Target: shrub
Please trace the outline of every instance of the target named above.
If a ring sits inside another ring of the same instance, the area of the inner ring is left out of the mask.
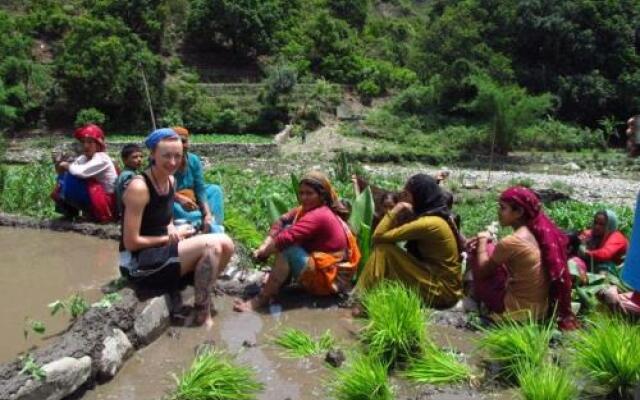
[[[75,126],[79,127],[88,124],[94,124],[98,125],[103,126],[106,120],[105,114],[95,108],[86,108],[88,109],[83,109],[78,112],[75,119]]]
[[[536,368],[530,367],[525,367],[518,371],[518,379],[520,395],[523,400],[572,400],[577,398],[578,392],[574,379],[569,374],[566,368],[562,368],[554,364],[546,363]]]
[[[407,360],[416,354],[419,354],[426,344],[426,336],[427,312],[418,293],[395,281],[385,281],[364,293],[362,303],[368,317],[368,322],[361,333],[363,341],[368,345],[369,354],[380,359],[389,367],[394,366],[398,361]]]
[[[573,361],[578,370],[586,374],[589,380],[594,384],[588,386],[596,391],[603,391],[609,394],[617,393],[621,397],[626,396],[625,392],[640,383],[640,333],[640,327],[624,320],[620,317],[614,317],[598,316],[586,329],[576,332],[572,345]]]
[[[386,366],[378,359],[361,355],[357,355],[346,368],[335,369],[335,378],[331,384],[331,389],[332,397],[337,400],[392,400],[394,397],[392,389],[388,382]]]
[[[594,148],[600,146],[601,143],[599,131],[593,131],[587,128],[582,128],[548,118],[537,122],[534,124],[519,131],[513,148],[525,150],[533,149],[544,150],[563,150],[572,151],[587,148]]]
[[[531,320],[521,323],[511,320],[504,320],[484,332],[485,336],[480,339],[480,347],[488,352],[488,360],[499,363],[500,367],[499,376],[508,381],[514,382],[517,376],[518,371],[524,368],[534,368],[542,365],[546,357],[553,329],[551,322],[544,326]]]
[[[172,400],[213,400],[228,399],[247,400],[256,398],[256,394],[262,390],[263,384],[255,379],[253,371],[249,368],[235,365],[222,353],[218,351],[206,351],[197,355],[190,368],[179,377],[175,377],[177,387],[171,397]]]

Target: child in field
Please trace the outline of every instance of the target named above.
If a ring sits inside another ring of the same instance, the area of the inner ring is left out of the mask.
[[[122,196],[131,179],[137,174],[142,165],[143,155],[142,148],[137,144],[126,144],[121,151],[121,157],[124,167],[116,181],[116,193],[118,212],[120,215],[122,212]]]

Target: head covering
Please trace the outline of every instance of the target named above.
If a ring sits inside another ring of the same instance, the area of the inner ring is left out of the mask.
[[[600,236],[594,236],[592,230],[590,236],[587,241],[587,248],[591,250],[599,248],[603,246],[605,242],[611,234],[617,230],[618,226],[618,220],[617,216],[615,212],[609,209],[597,211],[594,216],[594,220],[599,216],[603,216],[605,219],[605,225],[603,234]]]
[[[614,211],[610,209],[603,210],[607,220],[606,229],[606,234],[610,234],[618,229],[618,219],[617,215]]]
[[[162,128],[154,131],[148,135],[144,142],[146,147],[151,150],[155,148],[160,141],[168,138],[172,138],[179,139],[179,137],[173,129],[169,128]]]
[[[338,196],[330,181],[325,174],[320,171],[315,170],[311,170],[304,175],[300,181],[300,184],[307,184],[315,188],[316,191],[320,192],[323,196],[323,202],[337,215],[344,219],[347,219],[349,215],[349,210],[340,201]]]
[[[557,303],[557,310],[559,318],[559,325],[561,329],[577,329],[577,322],[571,308],[571,277],[567,262],[566,248],[568,240],[566,236],[548,217],[542,210],[540,200],[534,192],[524,187],[511,187],[503,192],[500,196],[500,200],[523,209],[527,227],[532,233],[536,239],[540,248],[542,265],[548,271],[551,281],[551,299]]]
[[[98,145],[98,151],[103,153],[106,149],[105,138],[103,130],[98,126],[94,124],[88,124],[76,129],[74,133],[74,139],[80,140],[86,138],[90,138],[94,140]]]
[[[417,174],[410,177],[405,185],[405,189],[413,196],[413,209],[415,214],[419,216],[428,215],[433,215],[440,216],[446,219],[450,213],[446,203],[446,198],[436,179],[430,175],[422,174]]]
[[[172,129],[182,138],[188,138],[189,136],[189,130],[184,127],[178,126],[170,128]]]
[[[440,217],[446,221],[455,237],[457,246],[458,253],[460,256],[464,248],[464,241],[460,233],[454,217],[449,209],[447,205],[447,198],[445,194],[434,177],[426,174],[417,174],[410,177],[405,185],[405,190],[409,192],[413,199],[413,211],[418,216],[436,216]],[[418,240],[409,240],[406,245],[407,251],[416,258],[421,259],[422,255],[418,249]]]

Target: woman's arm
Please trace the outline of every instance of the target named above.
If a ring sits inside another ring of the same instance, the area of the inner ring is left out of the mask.
[[[601,262],[614,261],[615,258],[626,251],[627,245],[628,243],[624,235],[617,231],[611,234],[600,248],[586,251],[586,255],[591,257],[594,261]]]
[[[385,215],[377,227],[373,234],[373,243],[392,243],[409,240],[414,240],[422,238],[430,231],[435,228],[427,223],[421,218],[416,219],[398,226],[395,226],[399,218],[408,213],[412,212],[411,204],[404,202],[400,202],[390,211]]]
[[[478,268],[474,272],[475,276],[480,279],[484,279],[494,274],[497,265],[489,256],[487,250],[487,246],[489,235],[487,232],[482,232],[478,234],[477,241],[477,262]]]
[[[323,222],[323,218],[327,218],[327,215],[316,209],[304,215],[287,229],[282,230],[273,238],[277,249],[282,249],[291,245],[301,243],[313,237],[317,232],[319,227]],[[327,213],[332,213],[328,209]]]
[[[108,155],[105,153],[100,152],[95,154],[91,159],[84,163],[77,163],[81,158],[86,159],[86,158],[81,157],[69,165],[68,170],[73,175],[84,179],[93,177],[107,170],[112,162]]]

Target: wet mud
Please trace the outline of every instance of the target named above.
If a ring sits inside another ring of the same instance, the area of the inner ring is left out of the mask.
[[[68,326],[69,317],[63,314],[52,316],[46,305],[58,299],[65,299],[78,292],[90,302],[96,301],[103,295],[100,291],[101,285],[117,276],[117,246],[114,242],[71,233],[56,233],[43,230],[21,229],[0,227],[0,288],[0,301],[3,305],[0,309],[0,319],[4,325],[0,335],[0,362],[9,361],[22,352],[51,340]],[[46,329],[43,335],[33,332],[30,328],[29,319],[43,322]],[[28,337],[24,338],[24,328],[28,329]]]

